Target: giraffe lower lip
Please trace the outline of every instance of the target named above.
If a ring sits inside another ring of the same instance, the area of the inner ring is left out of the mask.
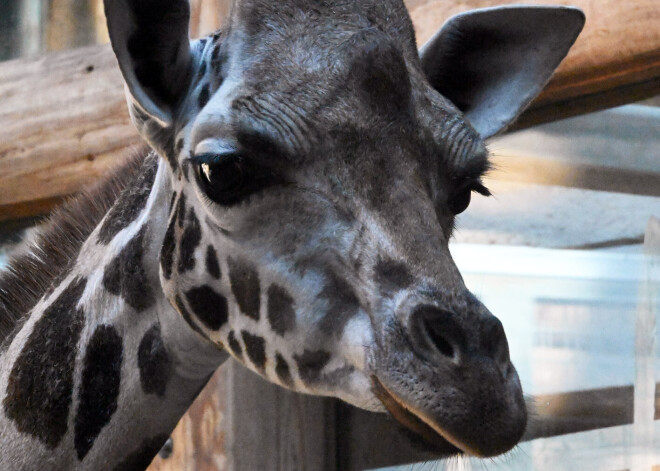
[[[437,427],[433,427],[419,416],[411,411],[410,408],[385,386],[376,376],[372,376],[372,381],[373,391],[376,396],[395,419],[405,428],[423,440],[426,444],[431,446],[433,450],[443,454],[453,454],[465,452],[479,457],[479,454],[467,446],[458,442],[453,437],[445,436],[450,434],[445,434],[438,431]]]

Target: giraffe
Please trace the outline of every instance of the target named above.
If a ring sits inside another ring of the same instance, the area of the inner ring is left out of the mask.
[[[185,0],[105,0],[105,9],[112,46],[123,76],[132,121],[152,150],[133,157],[111,177],[63,207],[33,241],[15,256],[0,279],[0,468],[16,470],[53,469],[144,470],[213,372],[230,356],[267,380],[301,393],[335,397],[368,410],[388,413],[439,452],[493,456],[510,450],[522,437],[527,418],[520,382],[511,362],[503,326],[465,286],[447,248],[456,215],[468,208],[471,192],[490,195],[481,178],[489,167],[485,140],[506,128],[541,90],[578,35],[585,20],[580,10],[566,7],[503,7],[466,12],[450,19],[419,52],[410,19],[402,0],[316,1],[235,0],[227,26],[211,36],[191,41],[188,34],[189,6]]]

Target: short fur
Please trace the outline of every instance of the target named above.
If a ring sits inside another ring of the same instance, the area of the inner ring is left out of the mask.
[[[95,185],[84,190],[67,204],[62,206],[38,229],[32,240],[18,247],[4,270],[0,274],[0,344],[3,349],[8,345],[27,314],[58,280],[69,271],[69,265],[76,257],[82,245],[117,200],[123,190],[130,187],[139,174],[144,162],[155,165],[157,161],[145,148],[131,156],[111,174]]]

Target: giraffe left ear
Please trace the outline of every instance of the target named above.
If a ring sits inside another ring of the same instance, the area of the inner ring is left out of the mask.
[[[165,128],[170,126],[173,119],[174,107],[187,90],[191,80],[193,63],[190,46],[189,33],[190,7],[187,0],[105,0],[104,4],[111,43],[130,94],[136,106]]]
[[[441,94],[452,101],[464,114],[483,139],[493,136],[507,127],[525,109],[548,82],[554,71],[566,55],[581,31],[585,21],[584,14],[578,8],[550,6],[502,6],[470,11],[452,17],[420,50],[420,55],[422,67],[431,85]]]

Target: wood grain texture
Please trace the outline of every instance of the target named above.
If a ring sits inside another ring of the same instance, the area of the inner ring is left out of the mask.
[[[12,208],[29,202],[51,199],[74,193],[84,184],[95,180],[104,175],[128,149],[142,142],[130,122],[124,98],[122,80],[114,58],[107,46],[92,46],[71,51],[54,53],[37,59],[7,61],[0,66],[0,186],[0,214],[13,216]]]
[[[221,27],[228,15],[231,2],[230,0],[191,0],[191,37],[201,37],[212,33]]]
[[[227,401],[227,437],[226,448],[230,471],[252,471],[257,470],[280,471],[333,471],[338,469],[335,465],[335,453],[334,400],[298,394],[267,382],[238,363],[232,361],[226,365],[230,389]]]
[[[581,163],[568,163],[555,160],[516,155],[508,155],[504,153],[497,153],[490,159],[495,169],[489,176],[494,179],[502,181],[512,181],[524,183],[534,183],[542,185],[550,185],[646,196],[660,196],[660,173],[640,171]]]
[[[172,455],[166,458],[156,457],[148,469],[150,471],[229,471],[226,452],[226,409],[226,401],[229,385],[227,378],[227,371],[225,367],[221,367],[216,372],[172,433],[173,447]]]
[[[51,209],[62,197],[76,192],[84,185],[107,173],[119,155],[141,142],[129,121],[124,99],[122,82],[109,46],[93,46],[49,55],[38,59],[8,61],[0,65],[0,220],[42,213]],[[635,0],[625,3],[613,0],[528,0],[532,4],[570,4],[582,7],[587,15],[587,26],[572,51],[546,89],[514,127],[519,128],[632,101],[660,93],[660,3],[655,0]],[[474,8],[514,3],[508,0],[408,0],[420,45],[451,15]],[[202,34],[216,29],[228,11],[229,1],[193,0],[192,31]]]
[[[269,383],[233,360],[228,360],[215,374],[179,423],[171,436],[173,443],[173,454],[167,458],[155,457],[148,471],[252,471],[257,470],[280,471],[335,471],[335,401],[328,399],[297,394]]]

